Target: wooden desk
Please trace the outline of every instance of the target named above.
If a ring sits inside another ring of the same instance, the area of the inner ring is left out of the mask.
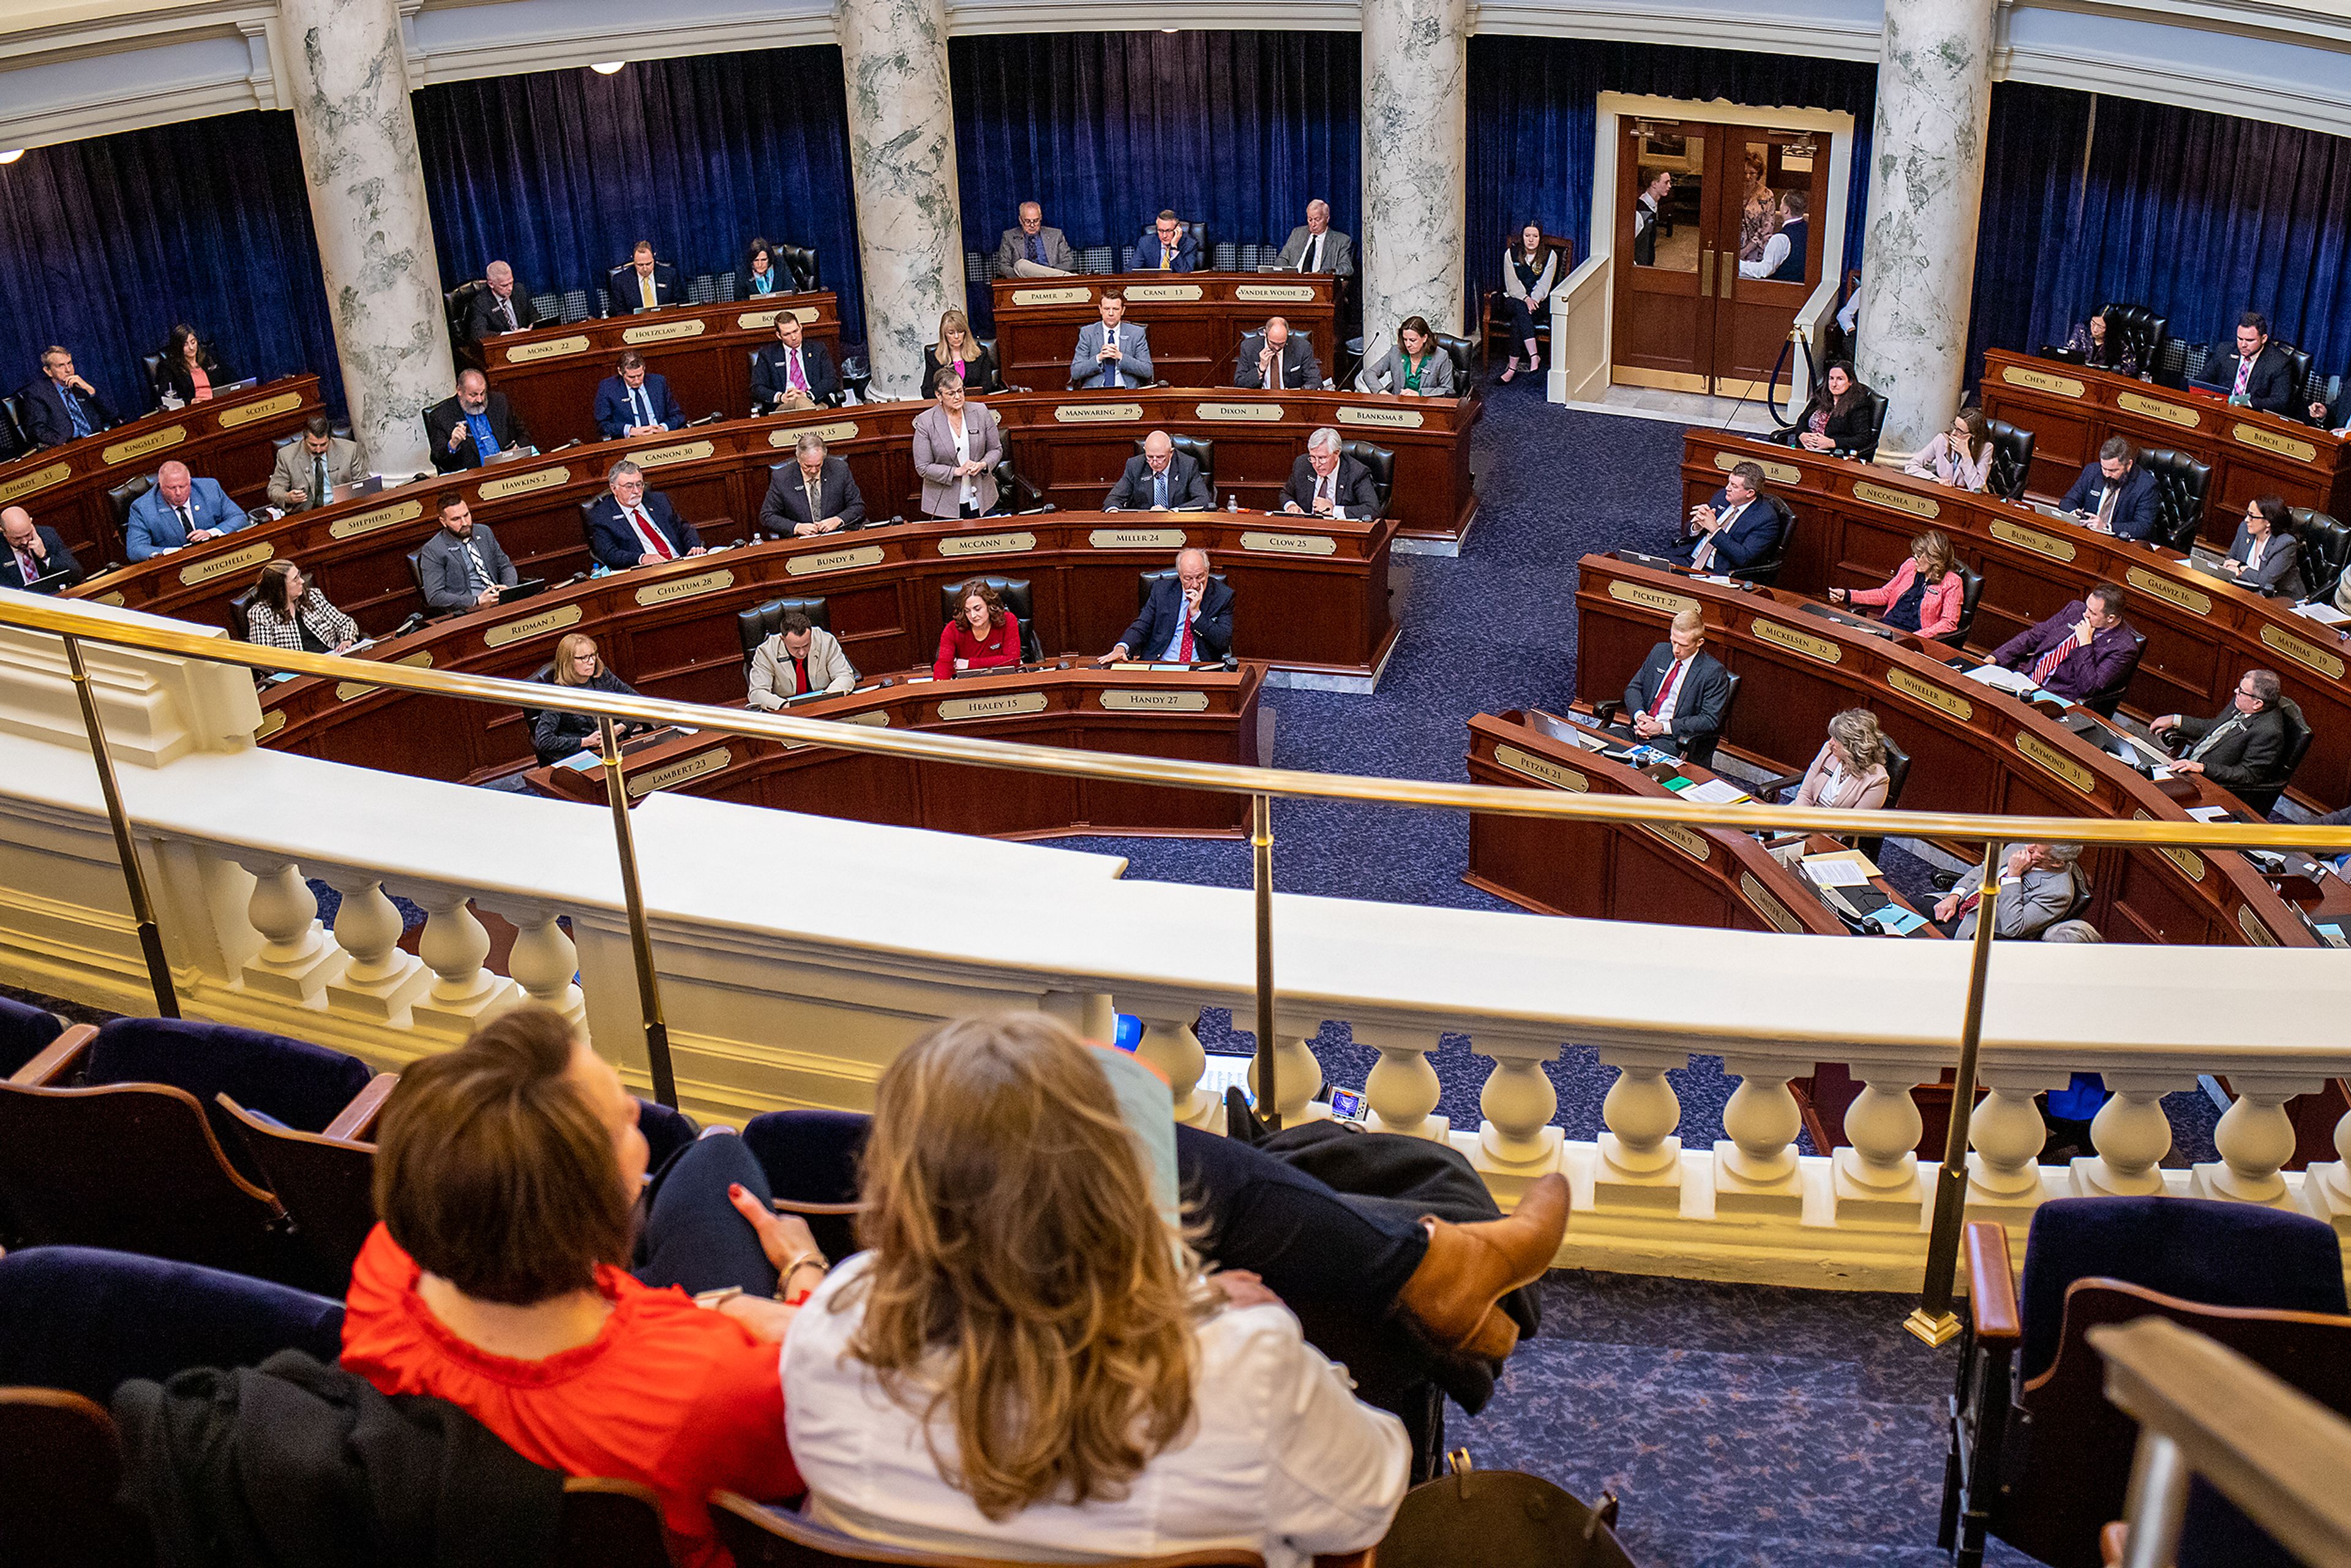
[[[2225,549],[2249,502],[2270,493],[2341,517],[2351,515],[2351,462],[2346,442],[2302,420],[2246,409],[2111,372],[1995,349],[1987,350],[1980,393],[1986,414],[2036,433],[2031,488],[2053,498],[2065,493],[2109,435],[2123,435],[2142,448],[2175,448],[2213,465],[2202,535]]]
[[[1249,803],[1241,797],[967,768],[740,737],[673,734],[627,754],[627,788],[632,801],[658,789],[876,823],[1021,839],[1093,833],[1234,838],[1246,831]],[[946,730],[1012,742],[1237,766],[1256,766],[1261,664],[1187,673],[1119,671],[1057,661],[1059,666],[935,683],[925,671],[789,709],[792,716],[904,729]],[[606,800],[601,772],[551,766],[532,768],[525,777],[541,793],[599,803]]]
[[[124,543],[106,492],[141,476],[152,476],[163,461],[181,460],[196,476],[214,478],[247,510],[263,504],[276,457],[275,440],[296,433],[320,407],[316,376],[306,374],[236,391],[174,411],[159,412],[89,437],[36,452],[0,465],[0,506],[23,505],[39,524],[55,528],[89,573],[125,558]]]
[[[2144,716],[2177,712],[2208,717],[2221,710],[2246,668],[2273,668],[2314,729],[2313,747],[2293,782],[2294,798],[2322,811],[2351,800],[2351,638],[2294,612],[2285,603],[2196,570],[2178,552],[2123,541],[2026,507],[1861,465],[1712,432],[1691,431],[1686,438],[1683,473],[1686,502],[1704,501],[1730,465],[1744,459],[1764,464],[1770,490],[1790,503],[1798,519],[1779,585],[1820,599],[1829,588],[1881,587],[1908,556],[1910,539],[1930,527],[1951,538],[1959,559],[1985,579],[1970,645],[1988,652],[2108,580],[2126,588],[2126,621],[2148,638],[2146,652],[2125,702]]]
[[[1128,301],[1125,319],[1146,326],[1155,377],[1179,388],[1231,384],[1234,354],[1242,337],[1278,314],[1308,337],[1327,375],[1336,375],[1334,282],[1331,275],[1195,272],[996,279],[991,286],[998,362],[1006,382],[1043,392],[1064,390],[1080,329],[1100,319],[1099,299],[1104,287],[1122,288]]]
[[[1708,623],[1708,649],[1743,681],[1728,723],[1727,745],[1784,771],[1811,759],[1833,714],[1849,706],[1869,707],[1914,760],[1902,803],[1906,809],[1984,814],[2187,821],[2186,810],[2150,780],[2030,706],[1958,674],[1928,652],[1940,645],[1906,646],[1804,612],[1800,595],[1767,590],[1745,592],[1592,554],[1580,562],[1577,694],[1587,700],[1621,700],[1625,685],[1682,607],[1699,608]],[[2083,859],[2096,893],[2089,917],[2110,941],[2321,946],[2304,921],[2239,854],[2185,850],[2149,850],[2089,849]]]
[[[478,346],[485,372],[495,389],[503,392],[543,451],[574,440],[593,444],[601,439],[593,411],[597,386],[616,371],[622,351],[632,347],[644,356],[649,371],[664,375],[690,420],[721,411],[731,420],[750,415],[749,352],[775,340],[774,324],[781,309],[789,308],[805,323],[805,340],[823,342],[838,365],[841,332],[836,294],[820,290],[784,296],[778,302],[740,302],[686,307],[539,328],[486,340]]]

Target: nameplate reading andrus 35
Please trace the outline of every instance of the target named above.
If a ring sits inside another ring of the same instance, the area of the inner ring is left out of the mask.
[[[1175,691],[1113,689],[1103,691],[1101,698],[1102,707],[1111,711],[1177,712],[1196,713],[1206,711],[1208,706],[1207,693],[1198,691]]]
[[[1240,542],[1244,550],[1308,556],[1332,556],[1338,551],[1335,539],[1327,536],[1249,531],[1240,534]]]
[[[786,564],[787,575],[798,577],[879,564],[883,560],[885,552],[880,545],[867,545],[791,558]]]
[[[492,648],[538,636],[576,624],[581,620],[582,611],[579,604],[571,603],[556,607],[538,614],[491,628],[484,635],[485,645]]]
[[[477,500],[486,502],[556,487],[569,482],[571,476],[569,465],[556,465],[532,471],[481,481],[476,492]]]
[[[271,560],[276,554],[274,542],[263,540],[224,553],[198,560],[182,568],[178,575],[183,585],[195,585]]]
[[[340,539],[357,537],[381,529],[414,520],[423,515],[422,502],[408,501],[335,519],[329,525],[329,531],[331,538]]]
[[[938,706],[938,716],[942,721],[955,721],[1031,714],[1044,711],[1048,706],[1045,695],[1040,691],[965,698],[944,699]]]
[[[216,423],[220,429],[233,429],[296,410],[301,406],[302,395],[299,392],[286,392],[266,398],[225,408],[218,413]]]
[[[698,318],[674,319],[624,329],[622,341],[632,346],[693,338],[702,335],[705,329],[705,322]]]
[[[503,349],[503,358],[507,364],[519,364],[541,361],[567,357],[587,351],[590,346],[590,338],[584,334],[575,334],[561,338],[512,345]]]

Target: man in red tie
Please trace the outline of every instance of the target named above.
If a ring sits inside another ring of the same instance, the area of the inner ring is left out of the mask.
[[[1173,575],[1156,574],[1143,610],[1112,651],[1097,659],[1100,665],[1136,659],[1147,662],[1188,664],[1221,660],[1231,648],[1234,592],[1222,579],[1212,575],[1208,557],[1200,549],[1188,548],[1179,552]]]
[[[608,494],[588,507],[588,528],[591,553],[601,565],[617,570],[653,565],[706,553],[695,527],[681,517],[663,494],[648,491],[641,467],[625,458],[608,470]]]
[[[1623,712],[1635,736],[1649,745],[1704,767],[1709,762],[1726,720],[1732,690],[1728,669],[1704,651],[1705,631],[1701,612],[1692,607],[1677,612],[1671,623],[1668,641],[1654,647],[1625,689]]]
[[[837,639],[799,610],[786,612],[777,631],[756,649],[747,677],[747,701],[751,707],[771,711],[780,708],[788,700],[817,691],[841,695],[852,690],[860,677]]]
[[[2117,584],[2100,583],[2082,601],[2072,601],[2054,615],[2004,643],[1992,653],[1992,664],[2023,674],[2041,689],[2071,701],[2082,701],[2127,678],[2144,651],[2140,638],[2123,622],[2124,591]]]

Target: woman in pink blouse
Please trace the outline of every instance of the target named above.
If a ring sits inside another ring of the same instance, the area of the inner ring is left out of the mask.
[[[1885,587],[1877,590],[1828,590],[1831,603],[1883,607],[1885,623],[1930,638],[1948,636],[1958,629],[1965,589],[1949,539],[1938,530],[1930,530],[1911,540],[1911,553]]]

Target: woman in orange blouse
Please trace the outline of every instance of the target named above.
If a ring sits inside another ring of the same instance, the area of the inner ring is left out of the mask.
[[[995,588],[983,582],[971,585],[960,599],[957,617],[943,629],[934,666],[935,677],[948,680],[956,671],[1016,666],[1020,663],[1021,637],[1018,617],[1004,607]]]

